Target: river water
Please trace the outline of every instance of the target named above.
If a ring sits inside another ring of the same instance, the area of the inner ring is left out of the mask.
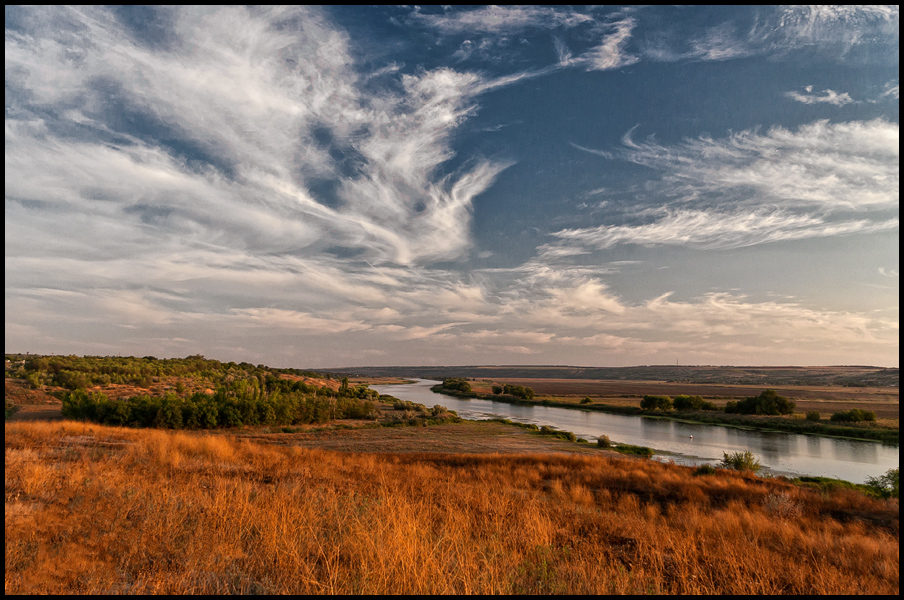
[[[617,415],[594,411],[543,406],[529,406],[479,399],[462,399],[432,392],[429,387],[442,382],[420,379],[414,384],[392,385],[370,385],[378,392],[431,407],[440,404],[458,413],[461,418],[477,420],[501,417],[519,422],[550,426],[570,432],[593,443],[599,435],[608,435],[612,442],[650,447],[657,451],[654,458],[688,465],[715,464],[723,458],[723,452],[729,453],[750,450],[770,473],[785,475],[810,475],[832,477],[862,484],[868,477],[882,475],[899,464],[899,447],[874,443],[779,432],[749,431],[714,425],[680,423],[664,419]]]

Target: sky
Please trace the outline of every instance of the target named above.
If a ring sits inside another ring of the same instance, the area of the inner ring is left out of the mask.
[[[174,357],[199,354],[221,360],[301,368],[396,365],[899,365],[899,9],[895,6],[791,7],[79,7],[5,7],[5,340],[7,352]]]

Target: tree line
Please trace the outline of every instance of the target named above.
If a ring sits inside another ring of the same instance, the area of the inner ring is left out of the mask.
[[[313,389],[303,383],[278,379],[269,381],[267,386],[254,377],[221,385],[213,394],[196,393],[186,398],[170,392],[162,396],[139,395],[112,401],[103,393],[89,393],[82,388],[66,393],[63,398],[62,415],[67,418],[91,421],[115,426],[152,427],[175,429],[203,429],[249,425],[290,425],[325,422],[336,419],[376,419],[377,410],[373,400],[380,394],[363,386],[349,387],[346,379],[338,392],[325,387]]]

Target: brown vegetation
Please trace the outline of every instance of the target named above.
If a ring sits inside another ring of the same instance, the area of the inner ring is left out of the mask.
[[[6,593],[547,593],[898,594],[898,500],[878,501],[847,490],[826,493],[728,472],[695,477],[691,469],[652,462],[578,455],[372,454],[340,453],[240,440],[231,436],[115,428],[69,422],[21,423],[6,423],[5,588]]]

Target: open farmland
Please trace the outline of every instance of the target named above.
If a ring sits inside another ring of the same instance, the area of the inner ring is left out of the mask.
[[[899,388],[869,388],[834,386],[765,386],[702,384],[671,382],[543,378],[479,379],[470,382],[474,390],[483,393],[491,393],[493,383],[521,385],[532,388],[538,396],[579,399],[588,396],[595,400],[609,404],[636,406],[643,395],[699,395],[721,406],[730,400],[740,400],[750,396],[756,396],[766,389],[775,389],[778,393],[795,401],[797,413],[817,409],[827,417],[834,412],[856,408],[873,411],[881,419],[899,419]]]

